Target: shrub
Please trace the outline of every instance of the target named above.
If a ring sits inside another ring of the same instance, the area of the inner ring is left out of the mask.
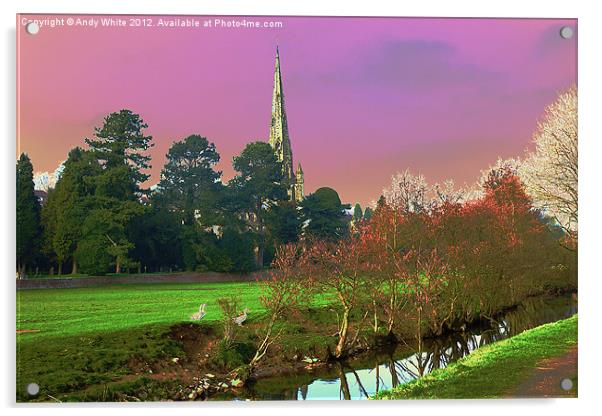
[[[213,360],[214,364],[227,369],[232,369],[244,366],[253,358],[255,351],[253,344],[244,342],[230,341],[223,339],[219,343],[216,355]]]

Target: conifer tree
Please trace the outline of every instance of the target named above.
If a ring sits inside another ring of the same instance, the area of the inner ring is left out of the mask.
[[[72,264],[72,274],[78,273],[78,262],[74,254],[77,244],[82,239],[82,225],[87,215],[88,211],[93,205],[92,196],[94,192],[94,178],[101,173],[101,167],[91,153],[77,147],[70,151],[64,170],[54,189],[50,191],[48,200],[42,211],[42,222],[45,238],[46,250],[54,255],[58,264],[58,275],[62,274],[62,264],[71,258]]]
[[[353,218],[354,222],[358,222],[359,221],[363,218],[363,214],[362,209],[359,203],[356,203],[354,207]]]
[[[33,166],[28,156],[22,152],[16,166],[16,222],[17,242],[16,249],[18,278],[25,278],[26,266],[32,262],[39,247],[40,235],[40,205],[34,192],[33,171]]]
[[[217,202],[217,193],[221,186],[220,180],[221,172],[214,170],[215,165],[219,162],[220,158],[214,144],[209,142],[206,138],[199,135],[191,135],[180,141],[174,142],[166,155],[167,161],[161,173],[161,180],[158,187],[158,200],[173,212],[180,213],[185,224],[190,225],[194,222],[195,212],[201,213],[201,222],[211,225],[213,210]]]
[[[148,126],[139,115],[126,108],[121,111],[109,114],[104,120],[103,126],[95,128],[95,138],[85,138],[85,141],[101,163],[105,170],[126,165],[129,169],[133,187],[136,192],[140,192],[139,185],[147,180],[150,176],[142,171],[149,169],[151,156],[143,154],[155,145],[151,142],[152,136],[147,136],[143,132]]]

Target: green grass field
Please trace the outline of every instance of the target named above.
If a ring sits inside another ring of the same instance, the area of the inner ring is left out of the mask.
[[[250,319],[261,315],[262,309],[259,299],[261,288],[258,283],[179,284],[149,284],[70,289],[26,290],[17,291],[17,330],[33,330],[40,331],[17,334],[17,396],[20,401],[32,399],[25,394],[25,388],[28,383],[35,382],[41,386],[40,398],[59,397],[63,400],[78,399],[70,393],[115,380],[128,373],[128,362],[133,358],[149,362],[164,357],[182,356],[181,346],[171,340],[166,335],[173,324],[188,322],[191,314],[197,311],[201,303],[207,304],[203,325],[210,325],[222,317],[217,301],[221,297],[237,296],[240,301],[240,308],[249,308]]]
[[[238,283],[183,283],[119,285],[100,287],[69,289],[17,290],[17,331],[34,330],[17,334],[17,397],[19,401],[46,400],[57,397],[61,400],[104,400],[104,396],[84,394],[90,386],[102,386],[131,373],[128,364],[133,358],[143,363],[183,356],[182,346],[169,338],[170,327],[175,324],[189,322],[190,315],[197,311],[201,302],[206,304],[206,315],[201,324],[212,327],[222,316],[217,299],[233,296],[239,298],[239,309],[248,308],[250,322],[262,317],[263,309],[259,299],[263,290],[260,283],[252,282]],[[309,334],[301,334],[288,341],[297,344],[323,342],[322,338]],[[32,381],[40,385],[40,394],[36,399],[25,395],[26,385]],[[319,296],[314,299],[313,306],[326,304],[326,296]]]
[[[379,392],[375,399],[447,399],[496,398],[505,397],[524,380],[529,373],[543,359],[560,356],[577,343],[577,315],[568,319],[540,326],[522,333],[514,337],[485,346],[446,368],[435,371],[421,378],[388,391]],[[576,374],[567,375],[576,386]]]
[[[262,309],[259,299],[261,289],[259,283],[218,283],[196,284],[189,283],[125,285],[74,289],[24,290],[17,291],[17,330],[36,330],[40,332],[19,335],[19,340],[39,340],[44,338],[118,331],[143,325],[167,323],[172,324],[188,320],[190,315],[197,311],[201,303],[207,303],[205,321],[213,321],[219,319],[221,315],[217,301],[221,297],[236,296],[240,299],[240,309],[247,307],[250,311],[250,315],[260,313]]]

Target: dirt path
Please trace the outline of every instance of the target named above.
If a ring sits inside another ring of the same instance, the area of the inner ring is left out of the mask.
[[[541,361],[535,369],[531,372],[530,376],[521,383],[516,390],[510,393],[509,397],[531,398],[558,397],[577,397],[577,387],[578,349],[576,345],[567,353],[561,356],[548,359]],[[570,390],[564,390],[561,386],[562,379],[568,379],[572,380],[573,385]]]

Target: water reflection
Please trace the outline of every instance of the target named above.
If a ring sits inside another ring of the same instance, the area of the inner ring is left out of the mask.
[[[443,368],[482,346],[512,336],[539,325],[570,317],[577,312],[577,304],[570,295],[556,298],[535,298],[526,302],[518,308],[489,323],[469,328],[464,332],[424,341],[419,349],[418,344],[403,345],[388,351],[381,351],[371,356],[345,363],[341,362],[334,363],[328,368],[318,370],[313,374],[306,373],[285,378],[277,378],[261,380],[241,393],[242,397],[265,400],[347,400],[364,399],[380,391],[389,389],[423,376],[436,369]]]

